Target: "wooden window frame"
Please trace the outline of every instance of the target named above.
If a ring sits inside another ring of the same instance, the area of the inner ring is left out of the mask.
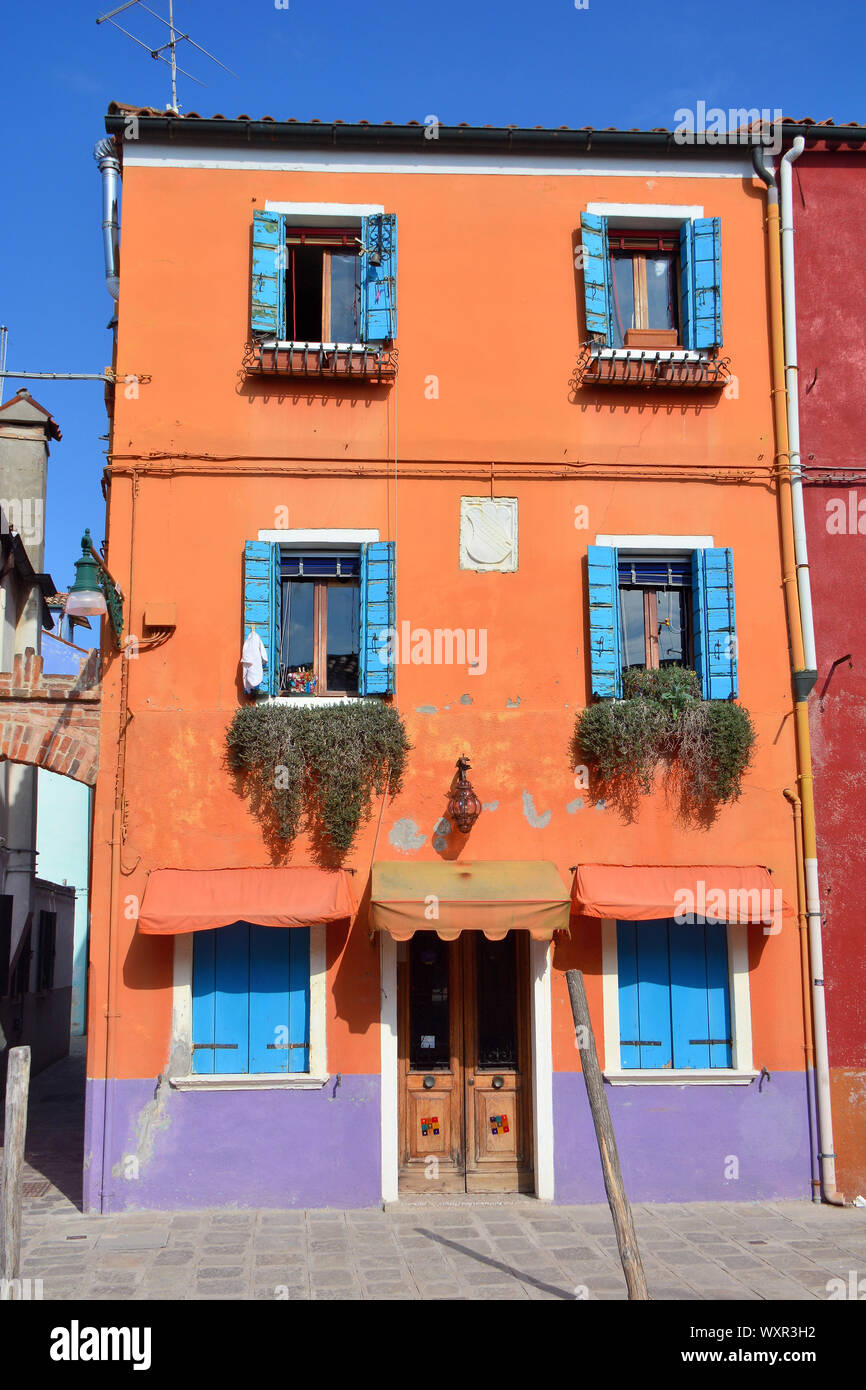
[[[292,274],[292,251],[299,247],[311,247],[322,250],[322,307],[320,323],[320,339],[322,343],[335,341],[331,335],[331,308],[332,260],[334,252],[354,251],[357,256],[360,252],[361,243],[358,229],[301,228],[291,227],[286,229],[286,317],[288,321],[289,300],[288,287]],[[305,340],[297,338],[286,322],[287,341],[301,343]]]
[[[682,592],[686,594],[684,669],[694,669],[694,660],[692,626],[693,612],[691,586],[687,584],[681,585],[618,583],[618,594],[624,590],[638,589],[643,591],[645,665],[648,670],[659,670],[659,644],[657,591],[669,589]],[[622,609],[619,605],[619,619],[622,624]]]
[[[313,632],[313,672],[317,679],[316,695],[351,699],[359,696],[359,691],[330,688],[327,683],[327,591],[330,586],[355,587],[360,593],[360,579],[330,576],[306,579],[302,576],[285,576],[288,582],[304,582],[312,585],[314,589]],[[306,698],[293,696],[292,692],[280,690],[279,695],[288,698]],[[360,635],[359,637],[359,685],[360,681]]]
[[[679,268],[679,234],[667,230],[657,229],[641,230],[608,228],[608,249],[611,262],[611,276],[615,276],[614,261],[628,259],[632,261],[635,331],[654,331],[649,323],[646,265],[648,255],[666,255],[673,263],[676,296],[675,305],[677,342],[681,347],[682,333],[681,290]],[[623,343],[628,330],[623,327]]]

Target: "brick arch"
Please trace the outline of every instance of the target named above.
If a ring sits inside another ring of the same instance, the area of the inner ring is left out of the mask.
[[[0,672],[0,759],[40,767],[68,776],[87,785],[95,785],[97,772],[101,697],[98,654],[95,650],[82,660],[78,675],[43,675],[43,660],[32,647],[15,656],[12,672]]]

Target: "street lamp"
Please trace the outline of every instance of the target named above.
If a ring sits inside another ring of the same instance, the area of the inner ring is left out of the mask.
[[[81,543],[82,551],[81,557],[75,562],[76,578],[68,594],[65,611],[67,615],[80,617],[108,615],[117,641],[120,646],[123,627],[122,607],[123,597],[122,592],[100,556],[93,546],[89,529],[86,529]]]
[[[470,763],[464,754],[456,761],[457,774],[450,791],[447,813],[452,822],[456,824],[461,833],[468,834],[481,812],[481,803],[466,775],[466,771],[470,768]]]

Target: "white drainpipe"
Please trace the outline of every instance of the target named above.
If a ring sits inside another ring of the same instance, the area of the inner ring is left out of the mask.
[[[817,665],[803,495],[800,446],[795,287],[792,166],[806,147],[803,137],[796,137],[791,148],[782,158],[780,167],[781,201],[781,242],[783,277],[783,312],[789,455],[797,580],[806,671],[817,680]],[[824,1201],[844,1206],[844,1199],[836,1188],[829,1059],[825,999],[822,934],[822,919],[817,858],[807,857],[804,862],[812,987],[816,1088],[821,1156],[822,1186]]]
[[[781,249],[783,276],[783,310],[789,449],[796,569],[806,669],[817,676],[817,666],[801,470],[795,292],[793,206],[792,189],[792,164],[803,152],[805,145],[804,137],[796,137],[792,148],[781,159]]]

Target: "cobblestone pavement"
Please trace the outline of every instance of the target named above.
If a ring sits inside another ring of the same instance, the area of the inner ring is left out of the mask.
[[[42,1278],[44,1299],[519,1299],[621,1299],[626,1293],[607,1206],[553,1207],[528,1201],[510,1205],[413,1205],[403,1210],[164,1213],[90,1217],[29,1209],[25,1223],[21,1277]],[[751,1204],[638,1205],[634,1217],[651,1294],[656,1300],[828,1299],[830,1279],[866,1278],[866,1210],[817,1207],[805,1201]]]
[[[31,1091],[22,1248],[22,1278],[42,1279],[45,1300],[152,1299],[418,1299],[617,1300],[627,1296],[607,1206],[557,1207],[530,1199],[409,1199],[386,1211],[222,1211],[85,1216],[80,1213],[81,1116],[70,1092],[81,1068],[81,1056],[68,1059],[35,1078]],[[829,1280],[866,1281],[866,1209],[824,1207],[805,1202],[636,1205],[635,1224],[652,1297],[673,1300],[827,1300]]]

